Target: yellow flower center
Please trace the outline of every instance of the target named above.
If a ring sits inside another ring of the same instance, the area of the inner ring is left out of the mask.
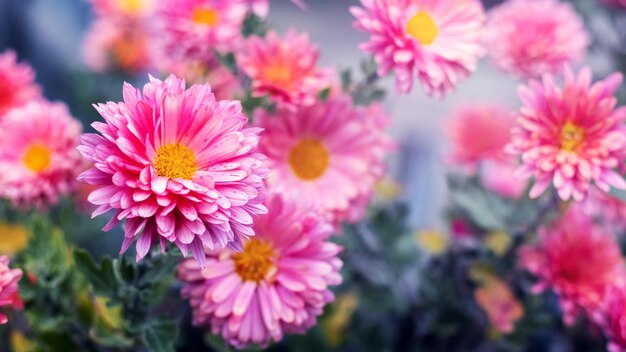
[[[15,224],[4,223],[0,223],[0,254],[13,255],[18,252],[25,248],[28,242],[29,234],[28,230],[23,226]]]
[[[45,146],[38,144],[36,144],[31,146],[24,152],[22,160],[25,166],[30,170],[36,173],[43,171],[50,166],[51,156],[51,151]]]
[[[577,151],[581,147],[584,142],[585,138],[585,130],[569,121],[567,121],[563,127],[561,131],[561,149],[567,151]]]
[[[319,141],[315,139],[303,138],[291,151],[288,157],[288,161],[295,174],[302,180],[315,180],[322,176],[325,172],[329,164],[330,154],[324,145]]]
[[[146,7],[146,0],[118,0],[118,4],[120,9],[125,12],[131,14],[137,14],[143,11]]]
[[[194,9],[192,13],[192,20],[197,24],[204,25],[210,27],[215,27],[219,22],[219,16],[218,12],[214,9],[210,7],[199,7]]]
[[[268,242],[254,238],[245,244],[243,252],[234,254],[232,258],[233,258],[235,266],[235,271],[243,281],[253,281],[258,282],[264,279],[269,271],[275,266],[272,260],[274,256],[274,250]]]
[[[266,79],[276,85],[287,88],[291,86],[293,82],[293,75],[292,70],[288,67],[279,63],[269,65],[263,69],[263,73]]]
[[[429,14],[423,11],[419,11],[409,20],[406,26],[406,32],[418,40],[424,46],[432,44],[438,36],[438,28],[433,19]]]
[[[185,146],[178,144],[167,144],[169,145],[164,145],[159,148],[154,163],[158,176],[170,178],[179,178],[191,180],[197,170],[197,166],[195,160],[195,156],[192,150]]]

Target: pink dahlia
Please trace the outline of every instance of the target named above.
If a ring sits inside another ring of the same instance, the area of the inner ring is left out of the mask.
[[[507,109],[497,105],[479,104],[460,106],[454,111],[446,127],[446,131],[454,147],[454,151],[451,158],[454,162],[474,166],[478,163],[485,160],[504,161],[510,158],[504,151],[506,145],[510,142],[511,134],[511,129],[514,125],[515,121]]]
[[[14,206],[28,208],[33,206],[40,207],[56,203],[60,196],[68,194],[76,188],[75,179],[82,166],[82,159],[76,149],[79,142],[81,127],[80,123],[72,118],[66,106],[60,103],[42,102],[32,102],[24,106],[10,110],[0,123],[0,171],[0,197],[11,200]]]
[[[214,334],[221,334],[229,343],[240,348],[253,344],[265,346],[271,341],[281,341],[284,332],[303,333],[315,324],[325,305],[335,299],[328,287],[342,282],[339,272],[343,262],[337,257],[342,248],[328,240],[334,228],[313,214],[277,196],[271,196],[267,202],[269,213],[259,218],[254,225],[256,236],[245,243],[242,253],[236,253],[228,249],[208,252],[208,266],[203,270],[196,262],[189,260],[183,261],[178,269],[178,276],[185,284],[181,294],[190,301],[193,311],[193,321],[195,325],[210,326]]]
[[[593,314],[600,309],[605,292],[609,285],[613,283],[616,277],[624,274],[624,262],[618,245],[613,237],[594,225],[591,218],[575,208],[570,208],[563,217],[539,231],[539,243],[534,246],[523,247],[520,251],[520,265],[536,276],[539,280],[534,289],[535,293],[551,288],[559,297],[561,307],[564,313],[564,321],[569,324],[573,323],[579,313]]]
[[[23,309],[23,304],[19,296],[18,287],[18,283],[22,276],[22,271],[19,269],[11,269],[9,266],[9,258],[6,256],[0,256],[0,307],[9,307],[17,309]],[[0,311],[0,324],[6,324],[8,320],[7,316]]]
[[[7,111],[14,107],[21,106],[32,100],[40,99],[41,95],[41,91],[39,87],[35,82],[35,75],[31,67],[25,64],[21,64],[17,63],[17,55],[12,51],[6,51],[0,54],[0,120]]]
[[[514,129],[511,144],[507,147],[512,154],[521,156],[523,165],[518,169],[518,175],[524,178],[536,177],[535,183],[530,192],[530,197],[535,198],[542,194],[551,184],[555,186],[562,200],[567,200],[571,198],[580,201],[586,196],[592,182],[602,190],[608,192],[611,186],[621,189],[626,189],[626,182],[615,170],[623,161],[623,150],[626,146],[626,132],[621,127],[626,117],[626,108],[615,109],[616,101],[614,93],[622,80],[621,74],[616,73],[599,82],[591,85],[591,72],[589,68],[584,68],[576,78],[570,68],[566,68],[564,87],[560,88],[551,74],[544,75],[542,82],[532,81],[526,86],[520,87],[519,92],[523,105],[517,117],[517,125]]]
[[[355,28],[370,34],[370,41],[361,45],[361,49],[374,55],[378,66],[378,73],[382,76],[393,70],[396,75],[396,86],[400,92],[409,92],[412,88],[415,74],[429,95],[440,97],[455,87],[460,80],[467,77],[476,68],[478,59],[484,54],[481,37],[486,15],[479,0],[361,0],[362,8],[353,6],[350,10],[357,19],[354,24]]]
[[[268,167],[272,170],[268,178],[269,188],[279,193],[294,197],[313,206],[316,210],[327,215],[334,221],[352,219],[363,213],[375,183],[384,176],[384,156],[392,149],[393,144],[389,137],[383,132],[389,119],[379,106],[367,108],[355,107],[347,97],[335,97],[295,111],[280,108],[275,114],[260,110],[256,117],[258,124],[266,130],[260,145],[262,152],[268,156]]]
[[[487,26],[485,33],[485,41],[491,58],[499,68],[509,73],[526,78],[536,78],[545,73],[555,73],[561,69],[564,64],[571,64],[579,61],[585,56],[589,38],[582,20],[576,13],[571,4],[555,0],[510,0],[489,11]]]
[[[275,32],[270,31],[265,38],[254,36],[248,39],[244,46],[237,56],[237,61],[244,73],[251,78],[253,94],[257,96],[270,96],[274,101],[289,107],[314,104],[321,91],[334,85],[335,72],[331,69],[322,69],[317,67],[319,52],[317,48],[309,43],[308,34],[300,34],[290,29],[282,40]]]
[[[143,17],[151,14],[156,5],[156,0],[90,0],[95,13],[100,16],[129,17]]]
[[[226,51],[236,48],[241,40],[241,27],[247,11],[246,3],[242,0],[164,0],[160,6],[157,16],[165,50],[171,53],[175,53],[182,57],[204,58],[210,56],[214,50]]]
[[[264,156],[256,152],[260,130],[256,128],[243,129],[247,122],[238,101],[216,101],[209,85],[195,85],[185,91],[185,80],[171,76],[163,82],[151,77],[142,92],[126,83],[123,90],[124,102],[100,104],[95,107],[105,120],[91,125],[101,134],[85,134],[79,151],[95,166],[80,175],[79,180],[99,187],[89,195],[88,200],[99,207],[94,211],[93,217],[115,209],[115,215],[103,230],[108,231],[121,220],[126,219],[123,253],[137,237],[137,260],[145,256],[153,243],[158,240],[164,252],[166,242],[174,242],[185,255],[190,251],[202,267],[205,260],[203,246],[219,249],[227,246],[235,250],[242,250],[242,240],[255,234],[252,228],[253,216],[267,211],[262,203],[264,169],[261,164]]]

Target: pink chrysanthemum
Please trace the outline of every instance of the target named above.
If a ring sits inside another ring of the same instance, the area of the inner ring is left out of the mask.
[[[534,288],[534,292],[540,292],[546,289],[553,289],[559,297],[561,307],[564,313],[564,321],[569,324],[573,323],[579,313],[595,314],[601,307],[603,297],[608,286],[614,282],[615,278],[624,273],[624,264],[619,247],[614,238],[599,228],[594,226],[591,218],[581,212],[576,208],[570,208],[564,216],[545,228],[539,230],[539,245],[523,247],[520,251],[520,265],[527,270],[538,277],[539,281]]]
[[[237,55],[237,61],[244,73],[252,79],[252,89],[255,96],[269,95],[274,101],[289,107],[314,104],[321,91],[334,85],[335,72],[331,69],[321,69],[316,66],[319,56],[319,52],[317,48],[309,43],[308,35],[289,30],[282,40],[275,32],[270,31],[265,38],[254,36],[248,39],[241,51]]]
[[[603,330],[609,341],[607,348],[608,352],[622,352],[626,351],[626,291],[625,278],[621,277],[616,280],[617,282],[607,290],[604,301],[602,312],[599,318]]]
[[[0,121],[5,113],[12,108],[23,105],[32,100],[40,99],[41,95],[41,91],[39,87],[34,81],[35,75],[30,66],[17,63],[17,59],[16,54],[12,51],[7,51],[0,54]]]
[[[247,12],[247,6],[243,0],[164,0],[157,15],[163,41],[164,51],[186,58],[191,57],[201,59],[210,56],[214,50],[226,51],[236,48],[241,40],[241,26]]]
[[[90,0],[96,15],[110,17],[108,16],[123,17],[144,17],[150,15],[153,11],[157,4],[155,0]]]
[[[272,196],[266,201],[270,213],[259,218],[254,225],[256,236],[245,243],[243,252],[237,253],[230,250],[211,252],[207,267],[203,271],[195,262],[188,260],[182,262],[178,269],[178,276],[186,284],[181,293],[192,304],[194,324],[210,326],[214,334],[221,334],[229,343],[240,348],[253,344],[265,346],[271,341],[280,341],[284,332],[302,333],[314,325],[326,304],[335,299],[328,287],[341,283],[340,268],[343,262],[337,257],[342,248],[328,240],[334,228],[321,220],[314,215],[277,196]]]
[[[484,54],[481,37],[486,15],[479,0],[361,0],[362,8],[353,6],[350,10],[357,19],[354,24],[355,29],[370,33],[370,41],[362,44],[360,49],[373,54],[379,66],[378,73],[382,76],[393,70],[396,75],[396,86],[400,92],[409,92],[412,88],[415,74],[429,95],[440,97],[455,87],[460,80],[467,77],[476,68],[478,59]]]
[[[40,207],[56,203],[60,196],[67,194],[75,189],[75,179],[82,165],[82,159],[75,149],[78,145],[81,131],[81,124],[72,118],[65,105],[58,103],[49,103],[43,102],[32,102],[22,107],[11,109],[4,117],[0,125],[0,193],[0,197],[11,200],[14,206],[28,208],[33,206]]]
[[[454,147],[454,151],[451,157],[453,162],[474,166],[478,163],[485,160],[504,161],[510,158],[504,151],[505,146],[510,142],[511,135],[510,131],[515,121],[507,109],[496,105],[480,104],[462,106],[454,111],[446,127],[446,131]]]
[[[525,78],[536,78],[545,73],[555,73],[561,69],[564,64],[571,64],[579,61],[585,56],[589,38],[582,20],[575,12],[571,4],[562,2],[558,0],[510,0],[489,11],[487,26],[485,33],[485,41],[491,58],[499,68],[506,72]]]
[[[272,170],[268,179],[268,186],[277,192],[291,196],[309,204],[335,221],[354,219],[349,213],[362,213],[371,194],[375,182],[381,179],[384,173],[384,157],[393,147],[393,143],[383,131],[388,122],[388,117],[379,106],[365,108],[353,106],[349,98],[337,97],[295,110],[280,109],[274,114],[260,110],[256,118],[260,126],[265,128],[265,133],[260,145],[262,152],[268,156],[268,167]]]
[[[572,198],[579,201],[585,197],[592,182],[601,189],[608,192],[611,186],[621,189],[626,189],[626,182],[614,169],[624,162],[620,155],[626,146],[626,134],[621,126],[626,118],[626,108],[615,109],[616,99],[613,94],[622,81],[622,74],[616,73],[599,82],[591,85],[591,70],[585,67],[576,78],[570,68],[566,68],[564,88],[558,87],[552,75],[544,75],[542,82],[532,81],[526,86],[520,87],[519,93],[523,106],[517,118],[517,125],[514,129],[511,144],[507,147],[512,154],[521,155],[523,164],[518,170],[518,175],[524,178],[536,177],[536,181],[530,192],[530,197],[535,198],[542,194],[551,184],[555,185],[561,199],[566,200]]]
[[[0,307],[9,307],[15,309],[23,309],[23,304],[19,296],[18,287],[18,283],[22,276],[22,271],[19,269],[11,269],[9,266],[9,258],[6,256],[0,256]],[[7,316],[0,311],[0,324],[6,324],[8,320]]]
[[[124,102],[101,104],[95,107],[105,120],[92,125],[100,134],[85,134],[79,150],[95,166],[79,176],[80,180],[99,187],[87,199],[98,207],[93,216],[115,209],[115,215],[104,230],[108,231],[121,220],[126,219],[123,253],[137,237],[137,260],[145,256],[153,243],[159,241],[164,252],[166,242],[174,242],[186,256],[189,250],[203,267],[205,258],[203,246],[220,249],[228,246],[236,250],[242,250],[242,239],[255,235],[252,229],[252,216],[267,211],[262,204],[263,181],[266,171],[261,164],[264,157],[256,152],[260,130],[256,128],[243,129],[247,121],[238,101],[216,101],[209,85],[195,85],[185,91],[185,81],[172,76],[163,82],[153,78],[143,87],[143,93],[128,84],[123,87]]]

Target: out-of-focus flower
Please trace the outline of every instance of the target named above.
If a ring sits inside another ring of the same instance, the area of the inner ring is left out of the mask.
[[[99,207],[94,211],[93,217],[115,209],[115,215],[103,230],[109,231],[121,220],[126,219],[123,253],[137,237],[137,260],[144,257],[154,242],[159,241],[164,252],[166,242],[174,242],[186,256],[189,250],[203,267],[205,256],[203,246],[219,249],[228,246],[236,251],[243,248],[242,240],[253,235],[252,216],[266,212],[262,202],[264,169],[261,164],[264,157],[256,152],[260,129],[256,128],[243,129],[247,121],[238,101],[216,101],[209,85],[195,85],[185,91],[185,80],[171,76],[163,82],[151,77],[141,92],[127,83],[123,88],[124,102],[99,104],[96,108],[106,121],[91,124],[101,134],[85,134],[79,151],[95,166],[78,177],[82,181],[99,187],[89,195],[88,200]]]
[[[546,289],[552,289],[559,297],[560,304],[564,314],[564,321],[568,324],[572,324],[579,313],[596,314],[601,307],[602,300],[608,286],[614,282],[616,277],[624,274],[624,262],[618,245],[613,237],[605,232],[603,228],[595,227],[591,218],[583,213],[576,207],[570,207],[564,215],[551,224],[539,230],[539,243],[535,245],[522,247],[519,254],[520,265],[538,278],[538,282],[533,289],[534,292],[540,292]]]
[[[450,240],[449,236],[442,232],[435,230],[423,230],[415,233],[415,240],[419,247],[426,251],[428,253],[434,255],[438,255],[443,253],[449,248],[450,244]]]
[[[336,300],[332,305],[330,314],[328,314],[321,324],[327,343],[332,346],[338,346],[343,340],[347,328],[351,318],[359,303],[358,295],[352,292],[348,292],[338,296]]]
[[[527,181],[515,177],[515,172],[519,165],[519,163],[514,161],[500,162],[486,161],[481,166],[481,178],[482,182],[486,188],[504,197],[515,199],[519,198],[525,190]]]
[[[458,239],[465,238],[471,235],[472,232],[467,222],[461,218],[456,218],[451,221],[450,226],[450,230],[453,237]]]
[[[269,196],[267,202],[269,213],[256,219],[254,227],[256,236],[245,243],[241,254],[227,249],[219,252],[208,252],[210,258],[204,271],[196,262],[189,260],[183,261],[178,269],[178,275],[184,284],[182,296],[189,299],[193,310],[194,324],[210,326],[214,334],[220,334],[231,344],[240,348],[253,344],[266,347],[270,341],[281,341],[284,332],[303,333],[315,324],[325,305],[335,298],[327,287],[341,283],[339,270],[343,262],[337,257],[342,248],[328,240],[334,229],[331,225],[320,220],[318,215],[304,210],[278,196]]]
[[[503,281],[493,275],[482,280],[480,287],[475,290],[474,295],[477,303],[486,313],[491,324],[497,331],[504,333],[510,333],[514,331],[515,323],[523,317],[524,310],[522,305]]]
[[[80,123],[72,118],[66,106],[60,103],[51,103],[43,102],[32,102],[24,106],[10,110],[4,117],[0,125],[0,193],[0,197],[11,200],[13,206],[28,208],[33,206],[40,207],[56,203],[60,197],[73,191],[76,185],[76,177],[82,166],[82,160],[76,149],[79,142],[81,127]]]
[[[345,97],[333,97],[326,101],[320,101],[314,105],[296,110],[280,109],[275,113],[260,111],[254,120],[266,130],[260,144],[261,151],[268,156],[268,167],[272,170],[268,178],[268,184],[270,189],[310,204],[318,211],[326,215],[335,222],[343,220],[356,221],[359,215],[364,213],[375,183],[382,178],[385,170],[384,157],[394,146],[393,141],[383,132],[389,118],[379,105],[366,108],[353,106],[351,101]]]
[[[626,201],[609,193],[602,192],[595,190],[591,190],[588,197],[581,204],[582,209],[588,214],[596,219],[613,231],[618,234],[626,234]]]
[[[517,170],[517,175],[525,179],[534,176],[536,180],[530,191],[530,197],[535,198],[541,195],[551,184],[555,186],[561,199],[566,200],[573,199],[579,201],[585,198],[592,182],[603,191],[608,192],[611,186],[620,189],[626,189],[626,180],[614,170],[623,162],[623,151],[626,146],[626,133],[621,127],[626,117],[626,108],[614,109],[617,102],[614,93],[622,81],[622,75],[616,72],[603,80],[591,85],[591,70],[585,67],[576,78],[569,66],[565,71],[564,87],[560,88],[555,82],[555,78],[549,74],[544,75],[542,82],[532,81],[526,86],[520,87],[519,94],[523,105],[517,117],[517,125],[514,129],[511,144],[507,147],[510,153],[521,156],[523,165]]]
[[[602,2],[607,5],[616,7],[620,7],[626,9],[626,0],[599,0]]]
[[[392,201],[396,200],[400,196],[402,192],[402,188],[403,188],[401,184],[393,180],[388,178],[384,178],[375,184],[374,187],[376,197],[385,201]]]
[[[618,282],[607,290],[601,315],[597,316],[605,334],[609,340],[607,348],[609,352],[622,352],[626,350],[626,326],[624,323],[626,316],[626,286],[622,278],[622,282]]]
[[[336,84],[335,79],[335,73],[333,69],[322,69],[317,67],[319,52],[317,48],[309,43],[308,35],[289,30],[282,39],[275,32],[270,31],[265,38],[254,36],[248,39],[242,49],[237,55],[237,61],[244,73],[252,79],[252,89],[255,96],[268,96],[278,103],[289,107],[314,104],[321,91]]]
[[[362,7],[352,7],[350,10],[357,19],[354,24],[355,28],[370,34],[370,40],[359,47],[366,52],[373,54],[378,65],[378,73],[382,76],[393,70],[396,76],[396,86],[400,92],[409,92],[413,87],[414,75],[418,77],[429,95],[441,97],[449,90],[453,89],[460,80],[467,77],[476,67],[478,59],[484,54],[481,38],[486,16],[479,0],[361,0]]]
[[[23,303],[19,297],[18,284],[22,276],[22,271],[19,269],[11,269],[9,266],[9,258],[6,256],[0,256],[0,308],[4,308],[7,307],[15,309],[23,309]],[[6,324],[8,321],[8,317],[0,311],[0,324]]]
[[[234,49],[241,43],[241,27],[247,11],[247,4],[242,0],[164,0],[160,5],[157,15],[158,27],[165,51],[176,57],[201,59],[211,56],[214,50],[224,51]]]
[[[154,0],[91,0],[91,3],[96,14],[103,17],[125,17],[130,18],[143,17],[151,15],[156,6],[157,2]]]
[[[104,72],[109,70],[116,69],[131,73],[137,73],[152,67],[151,38],[146,27],[138,21],[128,21],[110,17],[101,17],[94,21],[85,38],[83,45],[83,55],[86,65],[95,72]]]
[[[564,64],[572,64],[578,62],[585,56],[589,38],[582,20],[575,12],[571,4],[555,0],[510,0],[489,11],[485,35],[485,39],[490,57],[499,68],[509,73],[525,78],[536,78],[545,73],[556,73],[561,70]]]
[[[511,244],[511,238],[510,234],[503,230],[498,230],[487,233],[483,239],[485,246],[496,254],[501,256],[505,254],[509,248]]]
[[[6,51],[0,54],[0,122],[5,113],[12,108],[24,105],[33,100],[41,99],[41,91],[39,87],[35,82],[35,75],[31,67],[25,64],[17,63],[17,55],[12,51]]]
[[[29,236],[29,232],[24,226],[17,224],[4,223],[0,223],[0,254],[4,255],[13,256],[17,253],[26,248],[28,241]]]
[[[505,146],[511,141],[511,128],[515,125],[515,120],[506,108],[497,105],[481,104],[461,106],[454,111],[446,127],[446,131],[454,147],[451,157],[453,162],[474,166],[481,161],[485,160],[506,161],[511,157],[505,154]]]

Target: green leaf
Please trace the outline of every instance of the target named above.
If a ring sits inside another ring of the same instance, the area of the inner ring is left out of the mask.
[[[154,285],[154,284],[167,278],[168,280],[173,274],[174,270],[178,264],[179,258],[175,256],[169,255],[159,255],[148,269],[148,271],[139,279],[138,286],[141,287],[147,286],[150,287]]]
[[[151,352],[170,352],[175,351],[174,343],[178,334],[177,324],[172,319],[154,319],[146,328],[142,336],[142,340]]]
[[[113,262],[110,258],[105,258],[100,265],[96,264],[91,255],[85,249],[76,249],[74,252],[74,259],[77,267],[98,294],[99,293],[110,296],[114,294],[119,286],[119,283],[114,271]]]
[[[322,101],[326,101],[330,95],[331,89],[329,86],[328,88],[326,88],[319,93],[319,99]]]

